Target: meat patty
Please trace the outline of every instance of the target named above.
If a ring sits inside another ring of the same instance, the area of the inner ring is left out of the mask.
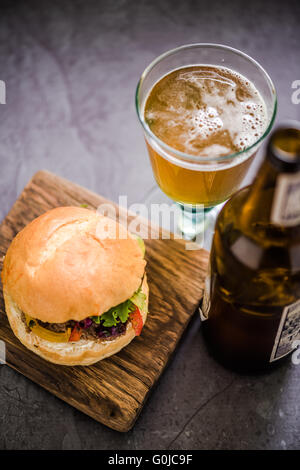
[[[125,334],[127,327],[128,320],[126,323],[119,322],[116,326],[110,327],[105,327],[101,324],[97,324],[93,321],[88,328],[83,328],[82,331],[81,338],[88,340],[88,339],[97,340],[95,341],[113,340],[117,337]],[[43,322],[39,320],[35,320],[40,326],[50,331],[57,333],[62,333],[66,332],[68,328],[73,329],[79,322],[72,320],[64,323],[53,323]],[[27,332],[31,332],[31,328],[27,326],[25,316],[22,312],[22,319],[26,326]]]

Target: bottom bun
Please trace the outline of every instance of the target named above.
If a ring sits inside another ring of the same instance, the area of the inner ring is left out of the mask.
[[[4,297],[7,316],[11,327],[14,333],[24,346],[43,358],[53,363],[72,366],[79,365],[90,365],[103,359],[115,354],[130,343],[135,336],[135,332],[130,321],[128,321],[125,334],[122,335],[113,340],[99,341],[81,339],[77,342],[69,343],[54,343],[41,338],[32,332],[27,332],[26,326],[21,317],[22,313],[8,293],[4,291]],[[141,312],[144,325],[146,320],[148,307],[148,295],[149,291],[146,276],[145,274],[142,286],[142,291],[146,295],[145,310]]]

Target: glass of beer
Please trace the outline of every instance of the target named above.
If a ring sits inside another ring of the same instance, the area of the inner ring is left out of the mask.
[[[192,240],[205,226],[205,221],[214,208],[220,205],[239,189],[250,165],[260,145],[271,129],[276,113],[276,93],[274,85],[265,70],[254,60],[247,55],[230,47],[212,44],[193,44],[179,47],[163,54],[157,58],[146,68],[141,77],[136,90],[136,106],[139,119],[142,125],[154,175],[159,186],[166,195],[179,204],[182,211],[180,227],[184,238]]]

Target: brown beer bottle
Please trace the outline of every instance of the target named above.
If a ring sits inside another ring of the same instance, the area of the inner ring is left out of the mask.
[[[300,123],[293,122],[278,128],[272,134],[268,143],[265,158],[253,184],[235,194],[223,208],[217,220],[210,260],[210,271],[206,281],[205,293],[201,311],[203,331],[209,347],[215,356],[225,365],[242,372],[258,371],[269,368],[294,351],[292,359],[297,355],[297,361],[300,356],[300,351],[295,351],[300,343]]]

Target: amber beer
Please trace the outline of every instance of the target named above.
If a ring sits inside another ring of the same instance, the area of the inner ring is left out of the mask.
[[[256,142],[263,133],[267,125],[267,110],[263,99],[253,83],[242,75],[227,68],[219,66],[198,65],[176,69],[161,78],[152,88],[145,102],[144,111],[145,122],[156,137],[169,146],[169,151],[156,147],[155,142],[146,139],[155,178],[163,191],[174,201],[191,204],[202,204],[206,207],[212,207],[224,201],[239,188],[254,155],[254,151],[242,153]],[[188,155],[192,158],[182,159],[179,165],[172,155],[172,149]],[[192,157],[203,156],[201,164]],[[218,162],[220,156],[225,158]]]
[[[202,308],[203,330],[211,350],[219,360],[229,367],[242,371],[257,371],[272,367],[296,349],[300,341],[300,123],[295,123],[280,128],[272,134],[268,144],[266,157],[252,186],[242,190],[232,197],[222,210],[217,220],[210,261],[210,274],[207,279],[204,301]]]

